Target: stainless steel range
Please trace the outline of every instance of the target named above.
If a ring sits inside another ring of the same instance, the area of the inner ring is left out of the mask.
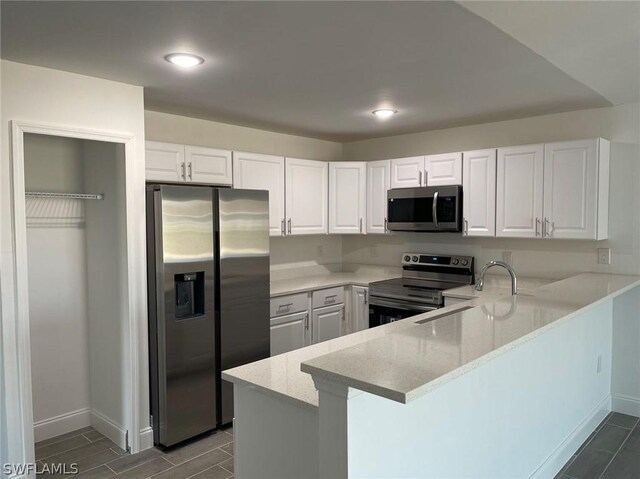
[[[374,327],[440,308],[444,306],[442,291],[474,283],[474,259],[470,256],[454,256],[417,253],[404,253],[402,259],[403,277],[370,283],[369,288],[369,327]]]

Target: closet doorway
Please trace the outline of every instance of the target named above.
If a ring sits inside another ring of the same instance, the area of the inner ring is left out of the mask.
[[[43,454],[48,454],[60,436],[73,436],[75,441],[91,441],[104,436],[117,446],[113,450],[139,451],[139,419],[138,330],[140,297],[134,298],[136,290],[131,283],[132,253],[131,237],[132,221],[127,199],[131,194],[131,177],[126,174],[135,151],[128,137],[14,124],[14,197],[17,289],[19,294],[17,319],[22,339],[20,349],[23,408],[23,440],[27,456],[44,462]],[[79,430],[91,432],[80,436],[72,433]]]

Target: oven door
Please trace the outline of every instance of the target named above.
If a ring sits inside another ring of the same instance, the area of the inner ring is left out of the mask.
[[[387,208],[388,230],[396,231],[461,232],[462,202],[462,187],[458,185],[451,186],[406,188],[388,190],[387,197]]]
[[[438,309],[438,307],[424,304],[420,304],[396,299],[369,296],[369,328],[393,322],[413,316]]]

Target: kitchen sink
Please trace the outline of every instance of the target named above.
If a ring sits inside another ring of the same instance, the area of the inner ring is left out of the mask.
[[[422,324],[447,316],[453,315],[466,310],[473,308],[477,306],[463,306],[455,310],[444,312],[440,314],[431,316],[427,318],[417,321],[416,320],[416,324]]]

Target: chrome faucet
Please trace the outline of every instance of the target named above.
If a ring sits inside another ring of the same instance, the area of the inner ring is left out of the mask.
[[[475,285],[475,290],[479,291],[483,291],[484,282],[484,278],[486,271],[490,268],[494,266],[500,266],[506,269],[510,276],[511,280],[512,295],[517,295],[517,279],[516,274],[512,267],[508,264],[504,262],[498,261],[489,261],[482,269],[479,275],[478,280]]]

